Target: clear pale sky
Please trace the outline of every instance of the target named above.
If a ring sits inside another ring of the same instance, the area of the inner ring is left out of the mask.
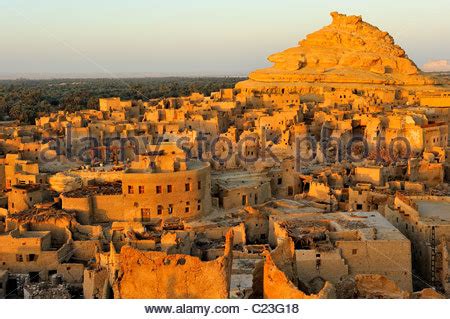
[[[293,46],[306,35],[331,22],[330,11],[362,15],[364,20],[390,33],[419,66],[429,60],[450,59],[450,0],[349,0],[345,1],[329,0],[136,0],[0,0],[0,74],[11,73],[83,73],[102,74],[106,76],[122,73],[162,73],[166,75],[245,75],[248,71],[268,65],[266,59],[268,55]]]

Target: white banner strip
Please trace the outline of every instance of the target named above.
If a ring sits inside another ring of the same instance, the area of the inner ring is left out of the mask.
[[[435,315],[441,315],[448,312],[450,304],[449,300],[325,300],[320,300],[0,300],[1,318],[10,318],[18,316],[22,318],[45,319],[93,318],[97,317],[108,318],[136,319],[141,318],[210,318],[214,319],[229,318],[237,319],[258,318],[276,318],[319,319],[323,318],[344,319],[369,319],[392,318],[396,316],[403,318],[428,318]]]

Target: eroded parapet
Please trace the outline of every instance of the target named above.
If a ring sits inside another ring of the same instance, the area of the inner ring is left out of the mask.
[[[265,257],[263,287],[263,295],[265,299],[322,299],[335,298],[335,291],[334,287],[330,282],[326,282],[322,289],[316,294],[308,294],[302,291],[294,284],[298,281],[295,273],[294,260],[294,245],[291,238],[287,238],[271,253],[265,253]]]
[[[123,247],[120,254],[120,271],[113,288],[115,298],[213,298],[229,298],[230,280],[232,265],[233,231],[227,232],[224,255],[214,260],[205,262],[196,257],[180,254],[169,255],[164,252],[155,251],[143,252],[127,246]]]
[[[356,288],[359,298],[387,298],[404,299],[409,297],[409,292],[401,290],[394,281],[390,280],[386,277],[381,275],[368,274],[368,275],[355,275]]]
[[[411,293],[405,290],[402,290],[396,283],[385,276],[374,274],[359,274],[354,277],[350,276],[342,280],[336,284],[336,294],[338,299],[440,299],[445,297],[435,290],[430,288],[423,289],[423,290]]]

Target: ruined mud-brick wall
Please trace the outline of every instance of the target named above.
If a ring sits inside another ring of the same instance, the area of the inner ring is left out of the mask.
[[[410,241],[405,238],[393,240],[389,239],[354,241],[336,241],[336,247],[341,250],[341,254],[349,268],[349,275],[364,274],[378,274],[386,276],[390,280],[391,280],[402,289],[411,292],[412,290],[412,281],[411,246]]]
[[[30,233],[26,231],[22,232],[18,229],[10,231],[9,234],[0,237],[0,270],[7,270],[13,273],[23,273],[38,272],[41,280],[47,280],[49,275],[49,271],[53,271],[57,269],[58,265],[70,259],[72,255],[72,240],[70,231],[66,229],[67,235],[67,241],[60,247],[56,249],[52,244],[52,240],[50,231],[45,231]]]
[[[356,288],[357,294],[359,298],[364,298],[371,299],[378,298],[400,299],[404,299],[409,298],[410,293],[407,291],[401,289],[396,285],[394,281],[390,280],[386,277],[381,275],[372,274],[370,275],[356,275],[355,278]]]
[[[123,212],[123,194],[109,195],[97,195],[88,194],[78,197],[68,197],[61,194],[62,205],[63,209],[77,211],[77,220],[84,225],[88,225],[93,222],[99,222],[120,221],[124,219]]]
[[[440,273],[440,277],[439,280],[441,281],[443,288],[447,295],[450,293],[450,282],[448,281],[449,275],[450,277],[449,270],[450,262],[449,257],[449,253],[450,249],[448,241],[443,241],[438,247],[438,251],[440,252],[442,269]]]
[[[142,252],[127,246],[122,248],[120,256],[120,273],[114,285],[114,297],[131,299],[136,298],[213,298],[229,298],[232,255],[232,249],[233,235],[230,231],[227,235],[224,255],[212,261],[204,262],[196,257],[181,254],[169,255],[163,252]]]
[[[335,298],[335,291],[334,286],[330,283],[326,281],[325,285],[319,293],[309,295],[299,290],[296,286],[288,277],[288,275],[297,282],[293,266],[294,260],[294,246],[292,240],[289,238],[278,246],[272,253],[266,253],[266,258],[264,266],[263,287],[263,295],[265,299],[320,299]]]
[[[108,171],[104,172],[98,171],[86,171],[80,170],[78,171],[72,171],[71,173],[80,177],[84,186],[87,186],[89,183],[89,181],[104,182],[114,182],[121,181],[123,176],[123,171]]]
[[[82,284],[83,282],[83,275],[85,268],[83,264],[79,263],[64,263],[57,265],[56,269],[58,275],[62,276],[63,280],[68,283],[73,284]]]
[[[393,206],[386,205],[385,210],[386,219],[404,235],[411,241],[412,263],[416,271],[420,275],[420,279],[431,282],[432,278],[431,266],[432,258],[432,230],[434,227],[437,248],[441,251],[440,257],[436,258],[436,264],[442,268],[441,276],[447,273],[446,268],[448,269],[447,254],[443,250],[443,242],[446,245],[450,236],[450,225],[429,219],[422,219],[418,210],[416,201],[435,201],[437,200],[445,202],[450,200],[449,197],[437,196],[420,196],[400,197],[396,195]],[[448,281],[444,278],[444,284]]]
[[[256,205],[261,204],[267,201],[271,198],[271,187],[269,182],[260,182],[258,185],[244,186],[232,189],[222,191],[219,196],[223,198],[221,201],[224,209],[231,209],[231,208],[243,206],[243,198],[245,195],[246,201],[246,205]]]
[[[443,163],[430,163],[426,161],[421,161],[418,165],[411,170],[411,172],[414,172],[416,176],[415,175],[414,181],[419,181],[425,184],[430,187],[437,186],[443,183],[445,174],[445,169]]]
[[[85,299],[99,299],[108,297],[106,292],[108,285],[108,270],[105,268],[100,268],[98,269],[85,269],[83,279],[83,294]]]
[[[72,245],[73,249],[73,258],[79,260],[84,261],[88,261],[95,258],[96,252],[101,249],[101,244],[100,240],[79,240],[77,241],[73,241]]]
[[[279,242],[277,248],[272,251],[270,255],[274,263],[278,269],[284,273],[289,280],[295,283],[298,281],[297,276],[294,259],[295,248],[293,240],[289,236],[287,238]]]

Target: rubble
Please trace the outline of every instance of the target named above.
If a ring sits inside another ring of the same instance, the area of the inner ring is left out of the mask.
[[[31,284],[31,283],[27,284],[23,287],[24,291],[24,298],[27,299],[71,299],[71,294],[70,294],[68,285],[60,284],[53,285],[47,282],[40,282],[42,283]]]
[[[64,196],[70,198],[74,198],[83,197],[89,195],[116,195],[122,193],[122,185],[120,182],[108,183],[102,183],[96,182],[96,183],[66,192],[64,192]]]
[[[60,220],[58,219],[70,221],[75,219],[75,213],[73,212],[62,210],[51,207],[49,208],[43,208],[45,209],[38,208],[34,208],[9,215],[9,220],[16,221],[22,224],[31,223],[39,223],[51,220]]]

